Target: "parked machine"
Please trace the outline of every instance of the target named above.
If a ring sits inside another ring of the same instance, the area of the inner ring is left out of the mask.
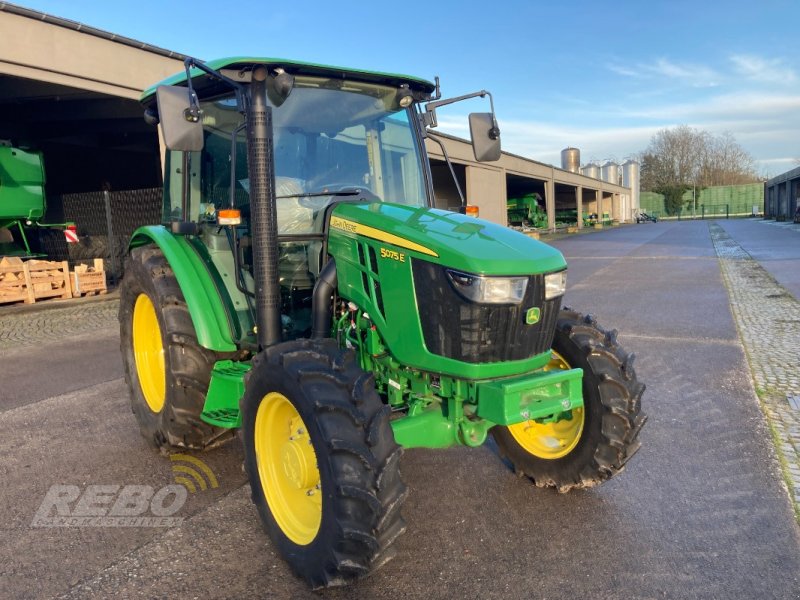
[[[271,59],[235,58],[203,63],[187,59],[186,70],[143,93],[147,120],[160,123],[166,147],[165,200],[168,223],[140,228],[132,237],[120,297],[121,346],[133,410],[145,439],[155,447],[204,449],[222,442],[240,428],[253,502],[279,553],[313,588],[341,584],[363,577],[392,557],[395,539],[406,529],[400,510],[407,493],[398,468],[402,449],[482,445],[491,434],[504,457],[534,484],[565,490],[595,486],[620,472],[640,445],[642,383],[636,378],[632,357],[593,318],[562,307],[567,265],[560,252],[516,231],[466,215],[436,209],[424,140],[435,140],[436,108],[461,99],[490,96],[486,91],[442,100],[438,84],[411,77]],[[498,160],[500,135],[493,110],[468,116],[476,160]]]
[[[42,154],[13,147],[9,145],[0,145],[0,256],[11,255],[32,255],[24,227],[37,221],[43,217],[45,208],[45,196],[44,192],[45,176]]]
[[[48,228],[62,231],[66,230],[72,237],[73,241],[77,241],[77,231],[74,223],[41,223],[46,207],[44,158],[41,152],[14,147],[7,143],[0,141],[0,256],[34,257],[45,255],[32,252],[27,233],[29,228]]]
[[[639,210],[636,215],[636,223],[644,223],[649,222],[656,223],[658,222],[658,218],[657,214],[649,214],[644,211]]]
[[[547,216],[546,212],[542,206],[542,197],[537,193],[531,193],[520,197],[510,198],[507,201],[507,216],[508,224],[517,226],[537,228],[547,228]]]

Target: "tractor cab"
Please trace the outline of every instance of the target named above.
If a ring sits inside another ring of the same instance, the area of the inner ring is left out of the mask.
[[[438,90],[435,84],[406,76],[363,72],[271,59],[222,59],[175,77],[144,92],[143,98],[150,120],[161,122],[168,150],[165,163],[164,222],[176,231],[199,235],[209,259],[220,273],[236,274],[222,279],[232,303],[240,342],[254,342],[256,326],[251,191],[247,149],[247,124],[248,90],[255,68],[266,70],[266,102],[271,115],[271,158],[276,215],[282,340],[309,336],[312,328],[312,290],[327,258],[324,251],[331,205],[344,202],[390,203],[413,207],[433,206],[433,189],[424,144],[426,118],[435,113],[425,113],[418,107]],[[188,110],[193,116],[188,122],[183,113]],[[499,139],[491,144],[499,149]]]

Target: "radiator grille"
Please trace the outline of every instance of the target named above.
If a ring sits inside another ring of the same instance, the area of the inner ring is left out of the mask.
[[[413,260],[414,283],[423,335],[428,351],[434,354],[469,363],[486,363],[526,359],[549,350],[552,344],[557,316],[560,308],[561,297],[544,301],[544,275],[530,275],[523,302],[517,305],[478,304],[465,299],[454,290],[444,267],[423,260]],[[531,326],[525,322],[527,310],[538,306],[541,310],[540,320]]]

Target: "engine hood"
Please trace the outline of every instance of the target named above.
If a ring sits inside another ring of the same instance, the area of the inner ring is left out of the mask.
[[[443,210],[379,202],[365,203],[341,203],[331,212],[330,235],[362,236],[378,240],[393,248],[438,264],[471,273],[487,275],[521,275],[551,272],[566,269],[566,261],[558,250],[521,233],[487,221]]]

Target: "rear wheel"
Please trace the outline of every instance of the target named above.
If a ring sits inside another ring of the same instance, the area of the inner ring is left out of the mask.
[[[125,275],[120,288],[120,305],[121,349],[126,382],[130,392],[132,409],[145,439],[154,447],[167,449],[171,446],[184,448],[201,449],[221,443],[232,437],[233,431],[208,425],[200,419],[214,362],[233,355],[212,352],[200,346],[182,293],[173,272],[160,250],[155,246],[149,245],[132,250],[126,263]]]
[[[633,366],[633,355],[627,355],[617,343],[615,332],[605,332],[592,318],[564,308],[559,315],[553,345],[553,359],[546,369],[583,368],[583,390],[584,408],[572,410],[570,417],[553,423],[530,421],[507,427],[497,426],[491,430],[502,454],[510,460],[516,472],[530,478],[538,487],[554,487],[561,491],[598,485],[623,470],[625,464],[641,445],[637,435],[647,418],[641,411],[641,399],[645,386],[637,380]]]
[[[352,351],[340,350],[334,340],[299,340],[273,346],[255,358],[241,403],[246,467],[254,501],[267,533],[291,568],[314,588],[344,584],[367,574],[393,556],[392,542],[406,529],[399,511],[407,491],[399,475],[400,447],[395,444],[389,421],[389,410],[375,393],[373,377],[357,367]]]

